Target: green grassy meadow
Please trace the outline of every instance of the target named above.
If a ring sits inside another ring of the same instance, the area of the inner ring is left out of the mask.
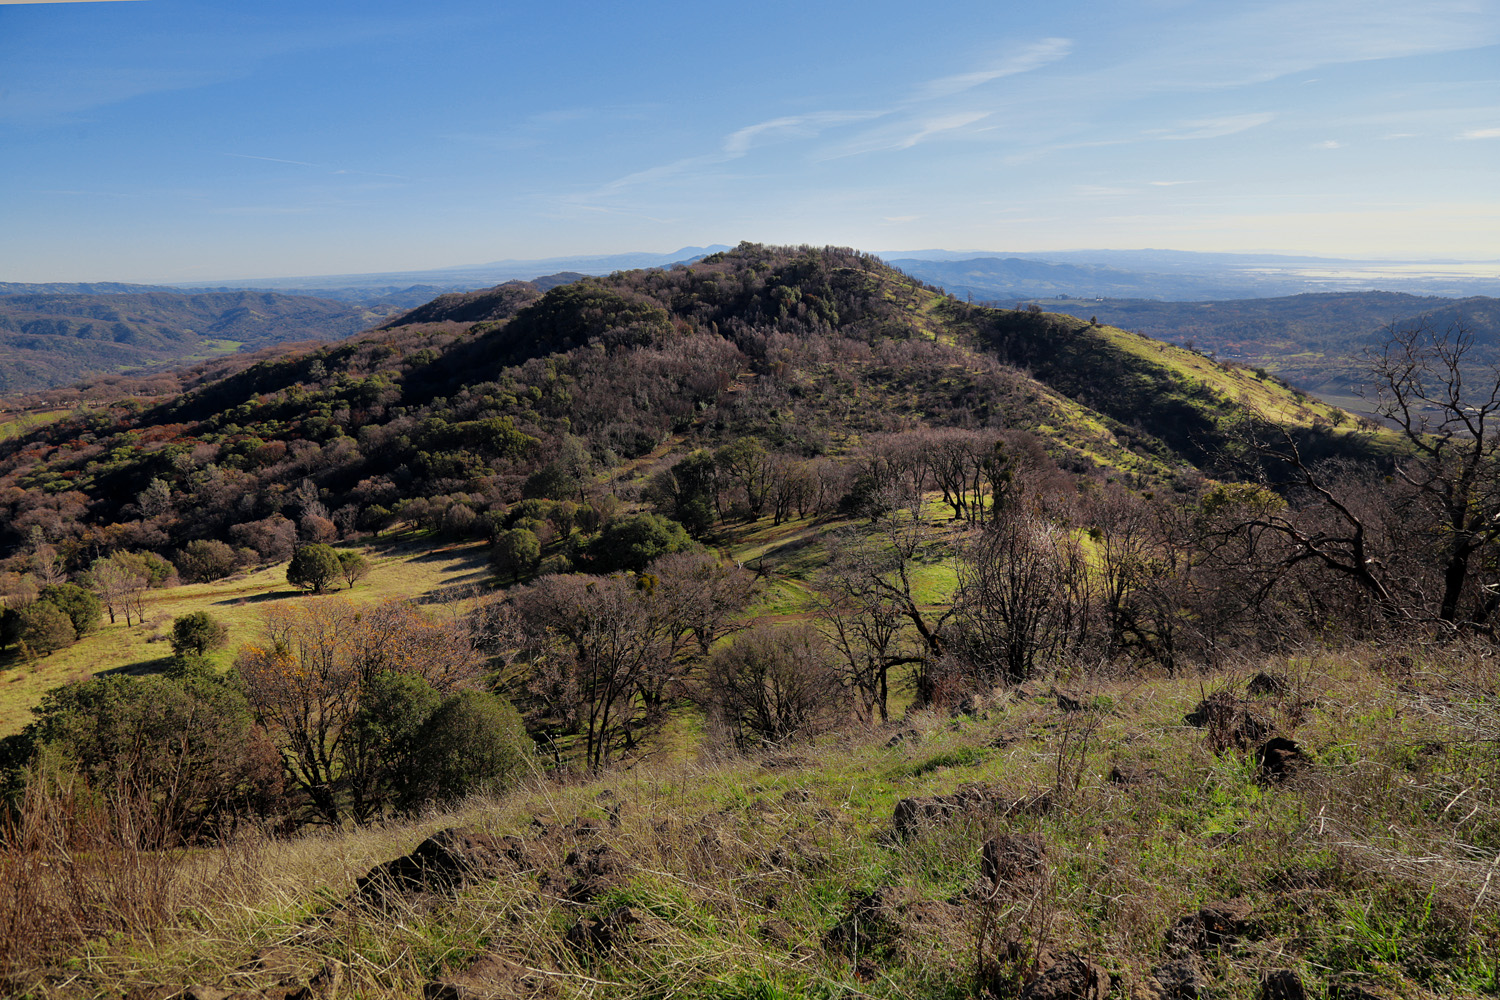
[[[73,645],[37,660],[33,666],[23,665],[13,652],[0,661],[0,736],[18,731],[31,719],[31,709],[48,689],[102,672],[146,673],[161,669],[172,655],[168,640],[174,618],[203,610],[223,622],[229,629],[228,643],[209,658],[225,668],[232,662],[237,647],[257,637],[266,608],[281,602],[316,601],[331,596],[371,603],[396,599],[441,603],[457,607],[487,586],[492,577],[486,561],[487,549],[481,542],[435,547],[429,538],[417,537],[360,547],[371,563],[370,573],[351,588],[316,596],[299,591],[286,582],[286,564],[270,566],[214,582],[149,590],[145,624],[110,624],[106,615],[94,632]]]
[[[73,412],[67,409],[37,409],[6,413],[0,413],[0,440],[21,436]]]

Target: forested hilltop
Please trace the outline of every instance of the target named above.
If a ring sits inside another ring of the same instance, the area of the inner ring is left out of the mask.
[[[963,303],[851,249],[743,245],[688,266],[448,295],[341,342],[52,395],[0,425],[0,659],[3,680],[0,971],[20,994],[258,997],[566,995],[1149,997],[1495,993],[1500,932],[1486,869],[1500,845],[1494,750],[1500,503],[1494,456],[1500,385],[1457,381],[1473,344],[1461,331],[1395,330],[1368,371],[1394,432],[1312,399],[1268,375],[1083,318]]]
[[[524,282],[436,301],[394,325],[319,349],[267,360],[227,377],[206,380],[158,403],[134,397],[70,414],[5,441],[0,456],[7,511],[0,549],[12,555],[40,535],[71,564],[114,546],[163,549],[200,537],[242,542],[302,517],[308,501],[327,509],[341,531],[373,529],[406,515],[434,526],[452,507],[456,520],[502,508],[528,493],[570,499],[546,478],[587,477],[669,446],[688,450],[753,437],[770,453],[797,460],[848,457],[881,436],[944,428],[1028,433],[1069,471],[1168,478],[1217,454],[1239,416],[1331,432],[1345,416],[1255,374],[1108,328],[1050,314],[973,308],[937,293],[854,251],[745,248],[685,268],[585,279],[544,293]],[[1342,448],[1347,425],[1323,436]]]

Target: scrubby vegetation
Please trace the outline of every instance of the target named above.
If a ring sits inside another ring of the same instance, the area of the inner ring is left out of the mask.
[[[1496,838],[1493,626],[1500,520],[1495,461],[1500,382],[1461,381],[1473,340],[1423,327],[1394,334],[1372,368],[1392,433],[1195,354],[1038,310],[988,310],[954,301],[852,251],[742,247],[689,267],[441,299],[379,332],[261,363],[149,405],[112,404],[0,441],[0,502],[8,506],[4,625],[11,669],[42,672],[48,654],[142,628],[149,595],[179,586],[228,589],[249,572],[288,585],[223,627],[215,604],[176,615],[169,656],[145,677],[95,676],[51,692],[3,747],[9,819],[0,960],[19,989],[42,994],[230,989],[425,995],[1302,996],[1496,992],[1497,919],[1489,888]],[[484,551],[461,586],[393,593],[377,553],[395,535],[420,548],[459,543]]]

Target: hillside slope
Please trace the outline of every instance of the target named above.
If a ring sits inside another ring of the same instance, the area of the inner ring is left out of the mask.
[[[126,294],[42,293],[0,294],[0,394],[12,394],[66,384],[92,374],[158,365],[173,365],[239,350],[253,350],[288,341],[341,339],[370,325],[376,316],[360,307],[307,297],[244,291],[187,295],[166,290],[143,290]]]
[[[1279,298],[1178,302],[1131,299],[1038,299],[1041,308],[1107,323],[1173,343],[1186,344],[1226,360],[1266,370],[1307,391],[1344,400],[1354,395],[1368,376],[1367,351],[1378,350],[1392,329],[1426,324],[1439,331],[1461,325],[1475,337],[1475,370],[1500,359],[1500,299],[1484,297],[1447,298],[1390,292],[1304,294]]]
[[[676,454],[748,437],[796,458],[852,457],[871,437],[926,428],[992,428],[1033,434],[1065,470],[1163,478],[1210,461],[1235,439],[1242,421],[1287,423],[1323,451],[1367,448],[1342,415],[1278,384],[1187,350],[1064,317],[966,306],[853,251],[745,247],[674,271],[629,272],[562,285],[537,298],[522,285],[463,298],[493,319],[413,323],[370,333],[313,351],[263,361],[145,409],[134,399],[52,423],[0,444],[0,484],[14,489],[0,552],[17,552],[32,524],[69,552],[106,523],[154,548],[196,537],[227,537],[235,525],[306,513],[285,485],[308,481],[319,504],[356,524],[390,515],[398,502],[443,497],[479,513],[517,500],[531,477],[577,441],[592,476],[671,443]],[[169,508],[151,513],[137,499],[158,481]]]

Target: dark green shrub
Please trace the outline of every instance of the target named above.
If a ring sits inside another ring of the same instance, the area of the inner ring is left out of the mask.
[[[515,785],[526,773],[533,746],[518,712],[504,697],[484,692],[464,691],[445,700],[426,722],[417,738],[416,771],[422,778],[407,799],[446,800],[473,794],[493,794]]]
[[[91,632],[103,615],[103,604],[94,592],[75,584],[63,583],[44,586],[40,592],[38,603],[47,603],[62,611],[72,624],[77,639]]]
[[[366,680],[360,692],[360,706],[341,744],[344,773],[351,795],[351,810],[357,822],[367,821],[388,805],[411,801],[423,780],[423,767],[417,758],[424,727],[442,702],[442,697],[424,678],[411,674],[382,672]]]
[[[502,532],[491,553],[491,561],[499,573],[510,575],[512,582],[518,582],[525,575],[533,571],[541,557],[542,547],[539,539],[533,531],[523,528],[517,528]]]
[[[337,553],[329,546],[320,542],[300,547],[294,553],[287,570],[287,580],[294,586],[320,593],[335,581],[341,575],[342,569]]]
[[[369,561],[362,553],[352,550],[345,549],[335,551],[340,567],[340,573],[349,588],[353,589],[355,583],[369,574],[370,566]]]
[[[219,818],[265,802],[280,792],[281,758],[255,729],[242,694],[217,678],[108,675],[49,691],[37,711],[38,719],[27,730],[38,752],[46,750],[65,766],[86,778],[93,787],[127,787],[138,791],[159,825],[141,835],[188,837],[202,832]]]
[[[206,612],[198,611],[174,619],[170,643],[174,652],[179,656],[190,653],[201,657],[210,650],[222,646],[227,639],[228,630],[225,625]]]
[[[32,654],[46,656],[77,641],[77,634],[73,624],[66,613],[49,602],[39,601],[17,612],[18,639]]]
[[[180,576],[187,582],[209,582],[227,577],[238,568],[238,559],[233,548],[224,542],[218,540],[199,539],[188,542],[173,558]]]
[[[680,523],[659,515],[645,513],[610,521],[587,549],[594,572],[606,573],[621,570],[639,571],[659,556],[692,550],[696,545]]]

